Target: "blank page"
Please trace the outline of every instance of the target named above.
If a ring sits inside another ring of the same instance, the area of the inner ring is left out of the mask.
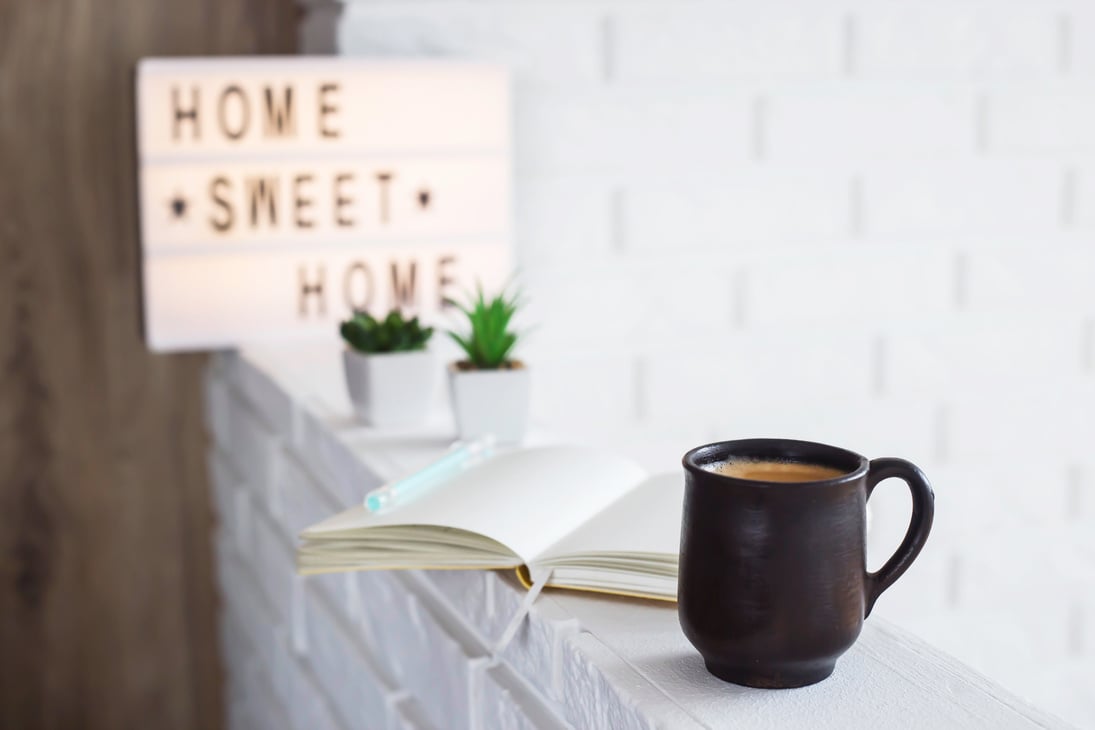
[[[678,556],[684,488],[684,474],[669,473],[648,478],[620,499],[589,519],[546,551],[541,560],[572,555],[582,556],[608,552],[615,553],[663,553]]]
[[[360,506],[355,507],[306,530],[302,538],[318,538],[336,533],[390,525],[430,525],[456,528],[483,535],[507,546],[526,563],[626,493],[645,477],[643,470],[631,461],[609,452],[573,446],[550,446],[503,453],[452,478],[416,498],[377,516]]]

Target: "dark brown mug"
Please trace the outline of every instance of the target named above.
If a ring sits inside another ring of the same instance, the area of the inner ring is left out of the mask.
[[[934,515],[934,494],[921,469],[906,461],[892,458],[869,460],[851,451],[812,442],[781,439],[752,439],[715,443],[692,449],[683,458],[686,482],[681,537],[678,595],[679,618],[684,634],[699,651],[709,671],[723,680],[752,687],[789,688],[817,683],[832,674],[837,658],[853,644],[879,595],[907,570],[926,542]],[[877,483],[892,476],[905,480],[912,493],[912,520],[898,551],[876,573],[867,572],[865,552],[866,502]],[[786,483],[762,482],[720,474],[709,467],[731,459],[799,462],[835,468],[844,473],[827,480]]]

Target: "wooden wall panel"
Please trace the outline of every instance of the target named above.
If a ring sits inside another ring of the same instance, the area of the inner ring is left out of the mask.
[[[292,53],[297,14],[291,0],[0,0],[0,728],[218,728],[222,723],[220,672],[216,646],[216,598],[210,541],[212,524],[205,473],[200,386],[203,356],[154,356],[147,352],[140,337],[133,103],[133,65],[140,56]]]

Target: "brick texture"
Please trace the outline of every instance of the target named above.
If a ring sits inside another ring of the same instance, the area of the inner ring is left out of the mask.
[[[919,563],[880,601],[877,609],[1014,690],[1079,725],[1095,724],[1095,706],[1080,689],[1095,671],[1095,596],[1090,573],[1095,484],[1095,258],[1090,237],[1095,219],[1095,104],[1086,86],[1095,71],[1095,13],[1082,2],[814,3],[617,2],[613,3],[361,1],[340,8],[309,4],[302,32],[310,50],[361,56],[432,56],[495,61],[513,68],[515,104],[515,236],[535,329],[521,355],[536,368],[535,416],[543,427],[632,453],[654,470],[674,470],[681,449],[703,439],[775,433],[834,441],[872,455],[915,458],[935,481],[939,502],[937,532]],[[226,356],[211,373],[206,406],[220,453],[212,462],[226,549],[247,550],[260,565],[280,559],[270,532],[282,528],[285,542],[314,515],[353,498],[369,475],[307,415],[295,420],[267,385]],[[533,690],[512,684],[561,660],[586,665],[567,651],[584,644],[545,617],[539,644],[515,647],[502,670],[456,638],[443,654],[468,668],[443,706],[493,727],[482,709]],[[324,584],[332,619],[360,629],[377,668],[393,682],[409,669],[387,665],[386,636],[360,610],[399,592],[365,575]],[[492,589],[426,575],[419,609],[400,606],[408,636],[446,628],[434,615],[438,605],[461,605],[492,628],[505,622],[483,602]],[[899,485],[885,486],[872,501],[871,561],[879,563],[904,531],[908,506]],[[398,682],[381,701],[392,727],[424,726],[448,718]],[[509,703],[504,726],[526,727],[538,704]],[[295,660],[306,683],[334,675],[308,655]],[[349,721],[347,702],[331,696],[327,723]],[[613,717],[629,718],[627,701],[607,697]],[[1017,463],[1029,454],[1051,465],[1032,471]],[[581,725],[583,709],[564,707],[558,716]],[[555,701],[560,688],[549,682],[534,691]],[[224,463],[228,443],[242,463]]]

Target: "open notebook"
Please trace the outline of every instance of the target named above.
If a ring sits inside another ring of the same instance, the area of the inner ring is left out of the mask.
[[[414,500],[377,516],[359,505],[305,530],[298,553],[299,568],[303,574],[372,569],[434,569],[513,568],[527,587],[534,578],[551,571],[547,586],[676,600],[679,539],[684,477],[672,474],[648,478],[640,467],[622,457],[584,447],[552,446],[503,453],[456,476]]]

